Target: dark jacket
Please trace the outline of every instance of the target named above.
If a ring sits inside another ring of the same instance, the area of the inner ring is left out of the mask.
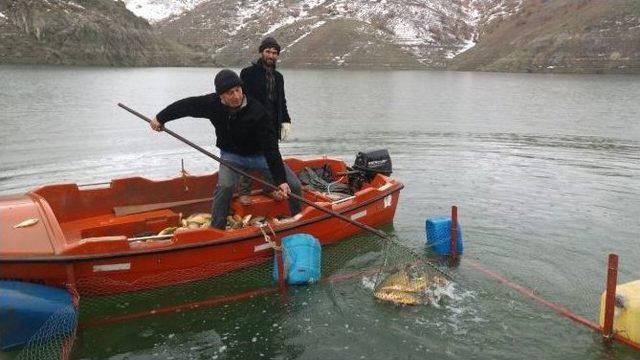
[[[235,112],[223,104],[216,93],[206,95],[186,98],[175,102],[158,113],[156,117],[160,123],[164,124],[169,121],[184,117],[208,118],[215,128],[216,140],[216,145],[219,149],[240,155],[249,156],[264,155],[276,185],[285,183],[285,171],[278,145],[278,138],[273,128],[269,126],[268,115],[262,105],[257,101],[247,97],[247,105]]]
[[[266,70],[258,61],[250,66],[242,69],[240,76],[243,82],[243,89],[247,95],[259,101],[266,107],[267,101]],[[284,82],[282,74],[274,69],[275,87],[277,99],[276,100],[276,112],[273,120],[273,127],[279,137],[282,122],[291,122],[287,108],[284,87]]]

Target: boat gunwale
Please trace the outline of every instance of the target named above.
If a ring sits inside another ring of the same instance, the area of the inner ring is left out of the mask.
[[[27,257],[4,257],[0,256],[0,263],[70,263],[85,262],[97,260],[103,260],[130,257],[136,257],[178,251],[188,250],[239,242],[257,237],[255,231],[254,233],[241,236],[210,240],[191,244],[178,245],[167,248],[147,249],[109,254],[71,255]],[[387,196],[398,192],[404,188],[404,184],[395,180],[395,184],[389,182],[393,185],[388,191],[384,191],[372,198],[345,208],[337,213],[343,214],[360,209],[373,203]],[[275,231],[276,234],[300,227],[326,220],[333,216],[324,212],[313,218],[283,226]]]

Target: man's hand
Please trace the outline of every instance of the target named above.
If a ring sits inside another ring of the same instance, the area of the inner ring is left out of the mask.
[[[151,128],[156,131],[162,131],[164,128],[163,124],[162,124],[158,121],[156,117],[155,117],[151,120],[150,124]]]
[[[284,199],[288,199],[291,192],[289,185],[286,182],[281,184],[278,187],[280,192]]]
[[[282,141],[286,141],[288,138],[291,132],[291,123],[289,122],[283,122],[282,124],[280,137]]]

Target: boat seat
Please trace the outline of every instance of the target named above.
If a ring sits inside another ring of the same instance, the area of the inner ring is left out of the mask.
[[[264,216],[268,218],[274,218],[280,216],[289,216],[289,204],[287,200],[278,201],[268,196],[260,193],[251,196],[252,201],[252,205],[247,206],[241,205],[238,199],[234,198],[231,205],[231,214],[236,214],[243,216],[250,214],[254,216]],[[330,198],[319,192],[312,190],[303,190],[303,195],[307,200],[315,202],[333,202]],[[305,205],[303,204],[303,210]]]
[[[261,195],[251,195],[252,205],[247,206],[241,205],[238,199],[233,199],[231,206],[231,213],[243,216],[250,214],[254,216],[275,217],[280,215],[284,215],[289,213],[288,201],[285,200],[281,201],[277,201],[268,196],[259,194]]]
[[[123,236],[132,237],[138,234],[149,232],[156,233],[170,226],[178,226],[180,221],[180,214],[168,209],[151,211],[123,216],[116,216],[112,214],[108,214],[61,223],[61,227],[67,240],[108,236]]]

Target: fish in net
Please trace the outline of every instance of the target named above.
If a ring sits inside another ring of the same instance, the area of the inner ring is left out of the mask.
[[[393,240],[389,240],[383,250],[384,261],[380,267],[374,286],[373,296],[383,302],[388,302],[398,305],[427,305],[432,304],[437,305],[452,284],[451,277],[429,259],[416,253]]]

